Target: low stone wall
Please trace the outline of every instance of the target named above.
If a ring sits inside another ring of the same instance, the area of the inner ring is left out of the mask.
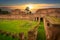
[[[0,19],[8,19],[13,20],[11,19],[23,20],[29,20],[36,21],[40,21],[40,17],[44,17],[43,16],[34,14],[28,15],[30,14],[22,15],[17,15],[19,14],[15,15],[12,14],[8,15],[0,15]]]
[[[34,20],[34,17],[31,15],[0,15],[0,19],[12,19],[23,20]]]
[[[37,38],[37,34],[38,30],[37,32],[39,26],[39,22],[38,24],[34,29],[29,31],[28,34],[28,40],[36,40]]]

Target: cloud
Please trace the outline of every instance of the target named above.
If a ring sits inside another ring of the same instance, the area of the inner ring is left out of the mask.
[[[24,9],[28,6],[25,5],[32,5],[33,9],[37,9],[48,8],[60,8],[60,4],[24,4],[22,5],[18,5],[10,6],[6,6],[4,7],[8,7],[12,9],[17,9],[15,8],[20,9]],[[0,7],[1,7],[1,6],[0,5]]]
[[[60,8],[60,4],[33,4],[33,5],[35,9],[38,8],[36,9],[43,8]]]

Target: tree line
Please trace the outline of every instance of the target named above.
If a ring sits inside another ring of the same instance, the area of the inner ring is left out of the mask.
[[[10,12],[6,11],[2,11],[2,9],[0,9],[0,14],[10,14]]]

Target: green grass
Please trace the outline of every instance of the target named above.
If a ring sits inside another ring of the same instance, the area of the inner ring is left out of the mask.
[[[34,21],[22,20],[0,20],[0,30],[1,30],[13,33],[18,33],[16,34],[23,32],[24,32],[24,35],[27,36],[28,31],[33,29],[37,24],[38,23]],[[18,40],[16,39],[18,38],[14,39],[9,36],[8,38],[6,35],[1,35],[0,33],[0,40]]]
[[[45,32],[44,27],[44,23],[42,22],[41,21],[38,29],[38,33],[37,40],[46,40]]]
[[[22,20],[0,20],[0,30],[2,30],[13,33],[18,33],[16,34],[23,32],[24,32],[24,35],[27,36],[27,32],[30,30],[32,30],[38,23],[34,21]],[[37,40],[45,40],[46,39],[45,34],[43,21],[42,23],[41,21],[38,29],[38,33]],[[18,40],[20,38],[12,38],[11,36],[1,35],[0,33],[0,40]]]
[[[19,38],[12,38],[11,36],[1,35],[0,33],[0,40],[19,40]]]
[[[0,30],[3,30],[16,33],[24,32],[29,31],[29,30],[34,28],[37,22],[33,21],[23,20],[0,20]]]

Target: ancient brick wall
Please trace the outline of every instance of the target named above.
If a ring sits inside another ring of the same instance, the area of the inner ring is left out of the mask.
[[[60,24],[59,26],[57,25],[52,25],[51,22],[50,24],[48,20],[44,19],[44,23],[46,34],[46,40],[60,40]]]
[[[60,17],[60,10],[59,12],[60,8],[48,8],[46,9],[39,9],[35,12],[40,15],[41,14],[46,16],[47,15],[52,16],[56,16]]]

